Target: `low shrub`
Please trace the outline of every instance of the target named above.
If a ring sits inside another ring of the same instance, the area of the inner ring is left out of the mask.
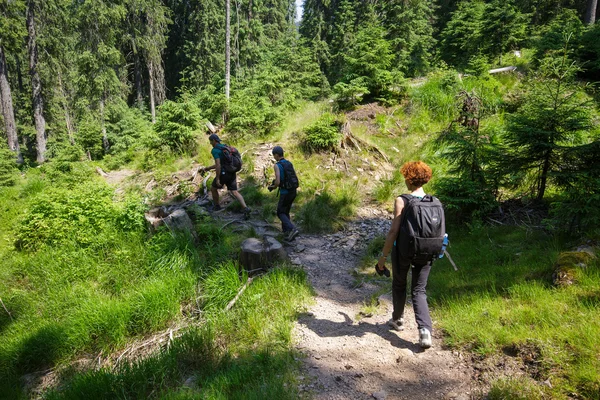
[[[335,150],[339,145],[341,138],[341,132],[342,123],[338,117],[330,113],[324,113],[316,122],[304,129],[303,146],[309,151],[314,152]]]
[[[16,182],[18,178],[18,169],[16,163],[16,157],[14,152],[3,146],[0,146],[0,187],[5,186],[13,186]]]
[[[159,148],[165,145],[172,150],[179,152],[185,152],[193,150],[193,145],[201,125],[202,119],[198,106],[192,101],[179,102],[171,101],[167,101],[159,107],[156,122],[154,128],[155,136],[151,139],[150,148]]]

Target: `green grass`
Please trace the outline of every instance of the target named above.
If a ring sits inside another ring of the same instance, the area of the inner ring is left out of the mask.
[[[222,312],[223,306],[234,297],[241,284],[237,271],[230,263],[209,273],[202,288],[211,294],[214,307],[209,307],[205,321],[190,329],[167,349],[155,355],[132,364],[124,364],[115,370],[107,368],[83,373],[65,373],[63,387],[48,394],[47,399],[78,399],[83,393],[88,397],[110,399],[114,398],[209,399],[261,399],[265,398],[294,399],[298,397],[297,389],[289,384],[295,382],[296,359],[297,355],[290,347],[291,327],[301,309],[300,304],[306,301],[311,293],[307,286],[305,273],[298,269],[278,268],[261,277],[256,278],[229,314]],[[226,289],[217,287],[217,282],[229,282]]]
[[[430,277],[429,292],[435,319],[439,320],[439,327],[447,334],[446,343],[452,347],[464,348],[483,355],[504,353],[530,361],[528,370],[530,381],[512,380],[496,382],[490,394],[491,398],[530,398],[530,382],[550,379],[553,388],[539,386],[544,398],[567,398],[570,393],[576,393],[583,398],[597,398],[600,391],[600,277],[597,263],[584,271],[578,284],[563,288],[553,287],[550,280],[560,245],[557,241],[541,232],[529,232],[523,229],[508,228],[477,228],[470,232],[452,235],[449,251],[460,268],[458,272],[453,271],[447,260],[437,261]]]

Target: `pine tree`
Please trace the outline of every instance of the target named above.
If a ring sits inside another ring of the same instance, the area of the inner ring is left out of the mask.
[[[17,128],[13,103],[13,92],[11,88],[8,73],[8,66],[6,60],[6,50],[16,52],[19,47],[19,37],[23,36],[24,21],[19,16],[24,12],[24,2],[4,2],[0,3],[0,100],[6,134],[9,149],[14,152],[18,163],[24,163],[19,144]]]
[[[381,3],[381,13],[383,20],[383,24],[387,31],[387,39],[391,41],[395,57],[394,63],[403,73],[414,76],[425,74],[429,68],[433,49],[436,42],[433,36],[434,5],[432,1],[414,0],[391,0]]]
[[[548,183],[559,170],[562,156],[582,134],[593,126],[591,112],[593,105],[573,80],[578,69],[568,57],[567,47],[560,54],[552,53],[542,61],[541,74],[532,81],[523,105],[509,120],[507,142],[513,154],[506,158],[509,170],[528,172],[534,174],[535,184],[534,192],[538,201],[543,199]]]
[[[475,0],[471,2],[467,1],[461,2],[453,13],[451,18],[441,34],[441,55],[444,60],[452,65],[465,68],[472,57],[479,54],[483,50],[484,44],[484,39],[482,35],[482,20],[485,9],[485,4],[479,0]]]
[[[525,38],[526,31],[527,17],[521,13],[511,4],[504,0],[493,0],[491,3],[487,4],[483,18],[481,34],[484,39],[485,52],[492,57],[499,57],[499,63],[502,64],[502,54],[512,49],[516,49]]]

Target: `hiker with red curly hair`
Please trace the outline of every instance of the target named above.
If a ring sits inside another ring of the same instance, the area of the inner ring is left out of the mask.
[[[431,334],[432,330],[432,323],[427,302],[426,287],[433,260],[439,255],[438,238],[423,240],[423,247],[413,242],[419,242],[419,238],[414,239],[415,232],[420,229],[414,229],[412,238],[405,234],[410,218],[427,220],[425,230],[434,231],[434,236],[445,235],[445,225],[442,206],[437,199],[425,193],[423,187],[432,178],[432,169],[422,161],[414,161],[403,164],[400,171],[405,178],[405,182],[410,194],[401,195],[395,199],[394,210],[394,218],[376,267],[378,275],[385,274],[389,277],[389,272],[385,267],[385,262],[391,251],[393,279],[392,283],[393,305],[392,319],[387,324],[395,330],[403,330],[408,274],[412,267],[411,294],[415,317],[419,332],[419,343],[422,348],[429,348],[432,344]],[[422,212],[427,218],[421,217],[420,207],[428,208]],[[427,248],[431,242],[435,242],[431,248]],[[418,214],[419,218],[410,217]]]

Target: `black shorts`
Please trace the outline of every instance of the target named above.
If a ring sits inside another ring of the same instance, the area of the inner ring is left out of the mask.
[[[221,185],[225,185],[229,191],[237,191],[238,189],[237,184],[236,173],[234,172],[231,173],[227,172],[225,173],[220,175],[220,181]],[[212,187],[219,188],[216,183],[216,177],[212,182]]]

